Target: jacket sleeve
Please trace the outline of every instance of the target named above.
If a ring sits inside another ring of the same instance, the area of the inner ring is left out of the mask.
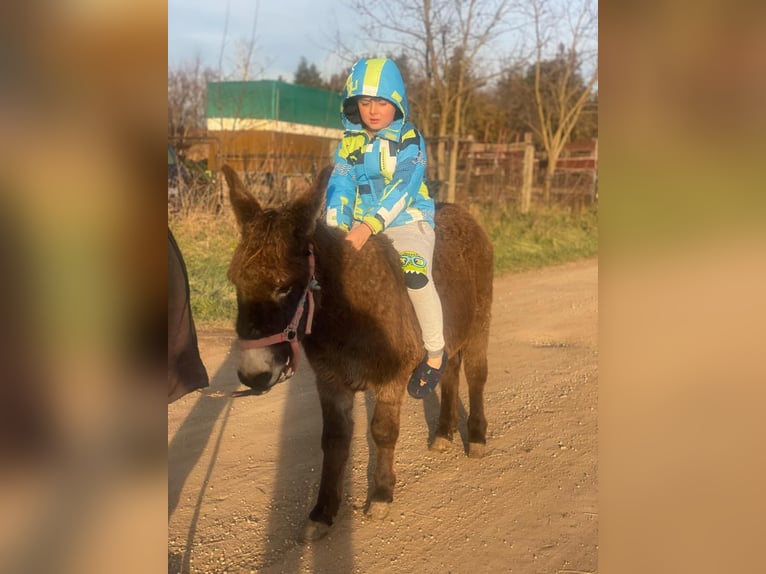
[[[378,233],[384,230],[397,216],[404,209],[410,206],[419,194],[428,194],[424,184],[426,165],[426,152],[424,140],[413,127],[403,135],[397,155],[396,167],[391,179],[384,189],[377,204],[368,209],[362,220],[371,227],[374,233]]]
[[[344,146],[342,141],[336,150],[334,157],[334,168],[328,183],[326,199],[326,222],[329,226],[338,227],[347,231],[351,228],[356,197],[356,184],[353,167],[344,151]]]

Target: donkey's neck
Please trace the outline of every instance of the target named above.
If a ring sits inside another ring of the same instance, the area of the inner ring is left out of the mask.
[[[358,251],[347,241],[342,231],[319,224],[312,238],[316,262],[316,277],[320,285],[312,334],[302,341],[308,357],[317,372],[334,373],[349,384],[381,383],[392,380],[401,374],[401,370],[417,360],[423,354],[419,327],[406,290],[398,254],[385,236],[374,236]]]
[[[357,251],[345,239],[345,232],[319,223],[313,235],[316,260],[316,274],[321,290],[317,312],[326,320],[353,325],[375,322],[386,328],[386,312],[405,316],[412,310],[400,266],[398,255],[387,238],[382,236],[372,236],[362,249]]]

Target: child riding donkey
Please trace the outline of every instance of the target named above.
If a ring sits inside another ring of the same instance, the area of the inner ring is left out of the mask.
[[[371,235],[382,233],[390,239],[399,254],[409,296],[420,324],[425,350],[424,357],[413,373],[408,384],[408,391],[414,398],[423,398],[438,385],[447,363],[443,330],[442,306],[431,275],[435,240],[434,227],[434,201],[430,196],[425,182],[426,168],[426,149],[423,137],[409,120],[409,106],[404,83],[400,71],[391,59],[361,59],[353,67],[344,87],[341,117],[345,133],[335,152],[334,169],[327,188],[326,217],[327,224],[348,231],[346,238],[359,251]]]

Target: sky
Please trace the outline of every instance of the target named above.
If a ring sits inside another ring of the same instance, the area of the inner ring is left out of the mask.
[[[251,79],[276,79],[280,76],[291,82],[302,56],[311,64],[315,64],[325,79],[345,66],[332,55],[336,34],[340,31],[353,40],[354,30],[352,19],[343,16],[349,9],[338,0],[168,0],[168,67],[175,68],[194,61],[198,55],[203,65],[217,71],[222,67],[224,74],[233,72],[241,58],[242,46],[254,36],[255,42]]]
[[[314,64],[325,79],[349,66],[354,62],[340,60],[333,52],[337,45],[337,36],[341,36],[345,44],[358,55],[375,53],[375,46],[364,46],[355,21],[355,14],[348,6],[348,0],[168,0],[168,67],[175,68],[194,61],[198,56],[204,66],[223,73],[224,77],[242,79],[241,67],[243,47],[254,38],[254,47],[248,79],[282,79],[291,82],[303,56],[309,64]],[[511,53],[511,44],[518,41],[520,34],[516,33],[505,36],[507,44],[498,46],[499,53]],[[552,0],[577,4],[588,0]],[[556,41],[550,44],[555,49]]]

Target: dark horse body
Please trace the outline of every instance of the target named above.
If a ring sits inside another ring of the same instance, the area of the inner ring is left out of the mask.
[[[183,257],[170,229],[168,229],[168,402],[170,403],[195,390],[209,386],[208,374],[199,354],[197,338],[190,303],[188,276]]]
[[[262,209],[230,168],[224,168],[233,207],[243,235],[232,259],[229,276],[237,289],[238,305],[237,332],[243,346],[240,381],[262,393],[282,379],[286,368],[294,366],[296,348],[283,337],[275,344],[249,344],[281,332],[292,321],[315,374],[323,416],[322,445],[324,456],[319,494],[305,534],[312,539],[324,535],[337,513],[342,493],[342,481],[352,435],[353,396],[357,390],[368,389],[376,398],[370,431],[376,446],[376,461],[369,511],[378,514],[386,512],[395,488],[394,451],[399,432],[400,410],[409,376],[422,357],[423,347],[419,326],[407,294],[399,259],[388,238],[375,236],[358,252],[344,238],[345,233],[316,221],[323,206],[328,169],[317,178],[314,189],[282,209]],[[493,265],[492,246],[483,230],[465,210],[451,203],[437,208],[435,257],[433,275],[443,305],[445,337],[450,362],[441,382],[441,409],[434,448],[445,449],[457,428],[458,375],[462,363],[469,389],[470,413],[467,421],[470,456],[483,456],[486,439],[486,421],[483,408],[483,391],[487,376],[487,351],[492,293]],[[315,300],[315,314],[295,312],[302,307],[310,308],[312,294]],[[312,274],[320,287],[312,292]]]

